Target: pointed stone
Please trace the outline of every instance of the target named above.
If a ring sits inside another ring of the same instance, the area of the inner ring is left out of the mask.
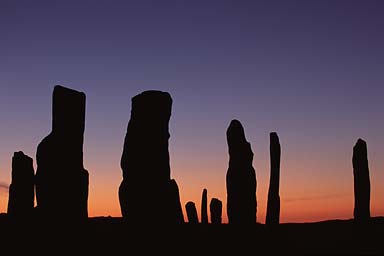
[[[170,211],[175,216],[170,215],[170,219],[167,221],[170,223],[174,223],[179,224],[184,223],[184,218],[181,204],[180,199],[178,186],[175,180],[173,179],[171,179],[170,184],[170,195],[172,196],[171,205],[170,207],[174,208],[174,209]]]
[[[123,180],[119,188],[119,198],[122,215],[125,221],[133,223],[146,224],[169,224],[180,223],[180,213],[179,204],[175,201],[179,198],[177,185],[171,183],[169,158],[168,141],[170,136],[169,131],[169,123],[171,115],[172,99],[169,93],[160,91],[145,91],[132,98],[132,103],[131,114],[126,133],[121,161],[121,166],[123,173]]]
[[[53,93],[53,107],[52,130],[50,134],[42,140],[37,149],[36,192],[37,206],[38,214],[45,219],[83,220],[88,217],[87,203],[88,201],[88,181],[89,183],[88,171],[84,169],[83,162],[83,146],[85,123],[85,105],[86,97],[84,93],[60,86],[55,86]]]
[[[370,182],[368,162],[367,151],[367,145],[365,141],[359,138],[353,149],[353,158],[352,160],[353,164],[354,186],[354,219],[357,221],[366,221],[370,219]]]
[[[9,217],[16,218],[31,218],[33,214],[34,204],[34,176],[33,159],[25,154],[21,151],[14,153],[12,160],[12,182],[9,188],[9,197],[7,213]]]
[[[208,220],[207,207],[207,189],[204,188],[202,193],[201,210],[201,223],[204,224],[208,224]]]
[[[221,224],[222,222],[222,203],[219,199],[215,198],[212,198],[210,204],[211,223],[212,224]]]
[[[280,210],[279,182],[280,178],[280,167],[281,149],[278,135],[273,131],[270,135],[270,182],[269,186],[267,207],[266,220],[266,224],[279,224]]]
[[[257,202],[256,199],[256,176],[255,171],[252,165],[253,158],[253,154],[250,143],[246,140],[243,127],[238,120],[232,120],[227,130],[227,139],[229,155],[229,165],[226,177],[227,199],[227,211],[229,224],[256,224],[256,218]]]
[[[198,217],[196,207],[194,202],[190,201],[188,202],[187,202],[185,207],[186,209],[188,219],[188,223],[193,224],[198,224]]]

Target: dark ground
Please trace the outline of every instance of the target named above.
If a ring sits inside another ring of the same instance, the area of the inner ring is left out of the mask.
[[[242,227],[225,224],[219,225],[194,225],[186,224],[175,226],[148,226],[130,225],[122,222],[121,218],[101,217],[90,218],[87,223],[66,223],[53,221],[17,223],[10,221],[3,215],[0,219],[1,246],[4,252],[15,253],[28,251],[22,255],[49,253],[53,255],[75,255],[95,253],[109,255],[200,255],[208,255],[230,254],[239,255],[384,255],[384,217],[376,217],[366,224],[358,224],[350,220],[334,220],[311,223],[289,223],[271,227],[263,224],[257,224],[253,226]]]

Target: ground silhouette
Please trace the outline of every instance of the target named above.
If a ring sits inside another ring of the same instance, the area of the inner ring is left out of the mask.
[[[217,225],[211,224],[197,224],[193,225],[185,224],[167,226],[166,230],[157,226],[139,225],[132,225],[117,217],[90,217],[87,222],[80,224],[72,224],[60,225],[59,221],[52,225],[41,225],[37,222],[20,225],[14,222],[7,221],[6,215],[0,215],[0,226],[2,230],[0,237],[4,248],[3,253],[10,251],[14,253],[25,252],[26,247],[20,245],[20,243],[33,245],[33,252],[51,252],[58,249],[62,253],[73,253],[73,251],[87,253],[104,253],[109,255],[127,253],[153,254],[154,252],[159,255],[184,251],[192,254],[226,254],[231,253],[238,255],[248,254],[261,255],[384,255],[382,240],[384,233],[384,217],[374,217],[364,224],[357,223],[353,220],[333,220],[310,223],[281,223],[277,225],[269,225],[259,224],[242,226],[226,224]],[[49,242],[49,246],[41,241]],[[19,245],[10,247],[13,243]]]

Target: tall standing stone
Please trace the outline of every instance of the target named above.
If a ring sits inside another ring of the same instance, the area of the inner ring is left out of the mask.
[[[202,193],[201,210],[201,223],[204,224],[208,224],[208,220],[207,207],[207,189],[204,188]]]
[[[352,160],[353,164],[354,186],[354,219],[357,221],[365,221],[369,220],[370,216],[370,182],[368,162],[367,151],[367,145],[365,141],[359,138],[353,149],[353,158]]]
[[[60,86],[55,86],[53,93],[53,107],[52,130],[50,134],[42,140],[37,149],[36,191],[37,207],[39,216],[45,218],[54,219],[61,218],[71,220],[85,220],[88,216],[87,204],[88,200],[88,188],[89,178],[88,171],[84,169],[83,162],[83,145],[85,125],[85,107],[86,97],[84,93]]]
[[[222,222],[222,203],[219,199],[215,198],[212,198],[210,204],[211,223],[212,224],[221,224]]]
[[[33,159],[25,154],[21,151],[14,153],[12,160],[12,180],[11,184],[9,188],[9,196],[8,207],[7,212],[10,217],[19,218],[28,218],[32,216],[34,207],[34,176]]]
[[[226,177],[227,199],[227,208],[228,220],[230,224],[256,224],[256,210],[257,206],[256,195],[256,176],[255,171],[252,165],[253,158],[253,154],[250,143],[246,139],[243,127],[238,120],[232,120],[226,132],[229,154],[229,165]]]
[[[145,91],[132,98],[131,116],[127,128],[121,160],[121,166],[123,173],[123,180],[119,188],[119,197],[121,210],[123,217],[127,222],[144,224],[169,224],[180,223],[180,202],[177,202],[179,197],[176,183],[170,179],[170,171],[168,141],[170,136],[169,131],[169,123],[171,115],[172,99],[169,93],[160,91]]]
[[[281,149],[277,133],[273,132],[270,135],[270,182],[269,186],[267,207],[266,220],[266,224],[279,224],[280,210],[279,182],[280,178],[280,167]]]
[[[188,202],[187,202],[185,207],[186,209],[188,219],[188,223],[193,224],[198,224],[198,217],[196,207],[194,202],[190,201]]]

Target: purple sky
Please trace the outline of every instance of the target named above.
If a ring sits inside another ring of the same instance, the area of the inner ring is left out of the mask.
[[[202,188],[207,187],[209,196],[217,196],[225,203],[225,176],[227,165],[227,149],[225,131],[232,118],[241,120],[255,155],[254,164],[258,179],[258,196],[260,200],[260,214],[265,211],[266,195],[269,176],[268,133],[277,130],[282,144],[282,198],[287,197],[287,204],[296,198],[313,198],[315,204],[319,197],[330,198],[335,194],[348,194],[345,200],[351,202],[352,184],[351,154],[353,145],[360,136],[367,141],[373,187],[372,206],[378,214],[384,214],[383,188],[384,124],[383,114],[384,100],[384,1],[112,1],[33,1],[1,0],[0,6],[0,183],[10,184],[11,158],[14,151],[22,150],[35,159],[37,145],[51,130],[51,96],[54,85],[59,84],[85,92],[87,96],[86,128],[84,150],[85,167],[90,171],[91,190],[89,207],[95,215],[118,214],[117,189],[122,176],[119,164],[126,127],[129,118],[131,97],[145,90],[153,89],[169,91],[173,98],[170,145],[172,174],[179,183],[182,201],[199,200]],[[0,212],[5,211],[7,200],[6,190],[0,188]],[[352,208],[330,217],[351,217]],[[282,210],[283,219],[290,220],[289,213]],[[299,220],[315,218],[304,214]],[[111,204],[98,205],[103,199]],[[302,194],[293,189],[301,186]]]

